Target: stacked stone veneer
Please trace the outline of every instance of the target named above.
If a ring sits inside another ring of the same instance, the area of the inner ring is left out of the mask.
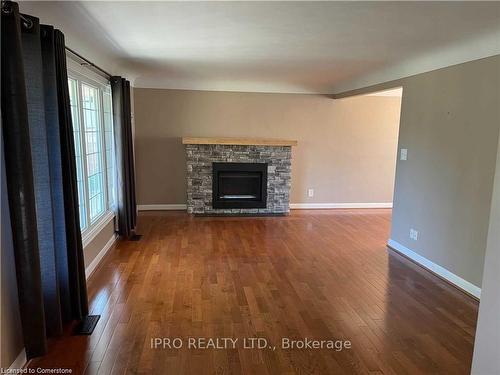
[[[186,148],[187,158],[187,207],[188,213],[213,215],[262,214],[289,214],[289,195],[291,183],[291,146],[268,146],[246,145],[223,145],[187,144]],[[268,163],[267,198],[267,208],[222,209],[213,209],[212,204],[212,162]]]

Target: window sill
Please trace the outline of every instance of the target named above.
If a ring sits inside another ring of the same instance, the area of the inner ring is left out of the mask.
[[[82,243],[84,249],[103,229],[114,219],[115,215],[114,211],[107,211],[99,218],[88,228],[82,234]]]

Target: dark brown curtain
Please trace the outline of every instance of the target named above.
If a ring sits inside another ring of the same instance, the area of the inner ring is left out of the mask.
[[[137,216],[135,190],[135,177],[131,115],[130,92],[130,82],[121,77],[113,76],[111,81],[113,108],[113,118],[115,138],[116,161],[117,169],[117,197],[118,219],[118,233],[122,236],[129,237],[136,226],[136,220]]]
[[[20,311],[26,352],[29,357],[35,356],[46,352],[45,325],[38,244],[36,211],[30,142],[26,88],[22,53],[21,32],[21,23],[17,4],[5,3],[2,9],[1,26],[1,80],[2,128],[3,132],[5,164],[13,241],[15,252],[16,276],[18,287]]]
[[[65,220],[65,231],[67,243],[71,245],[73,251],[65,253],[67,260],[61,259],[61,263],[68,268],[63,268],[66,279],[64,284],[64,299],[65,303],[62,310],[66,319],[80,319],[88,314],[88,301],[83,250],[80,227],[75,149],[70,104],[64,35],[58,30],[54,30],[54,39],[55,61],[58,108],[60,145],[62,158],[62,173]]]
[[[63,34],[49,26],[40,25],[37,18],[19,14],[17,3],[7,2],[2,4],[2,43],[1,47],[2,65],[2,123],[5,165],[11,226],[2,230],[12,230],[20,309],[26,353],[29,359],[46,353],[47,337],[62,334],[63,323],[84,317],[88,312],[85,277],[77,201],[75,164],[72,126],[71,122]]]

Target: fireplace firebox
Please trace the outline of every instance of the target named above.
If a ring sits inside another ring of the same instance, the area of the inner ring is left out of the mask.
[[[212,163],[213,175],[212,198],[212,204],[213,208],[266,208],[267,204],[267,163],[230,163],[232,162],[218,163]]]

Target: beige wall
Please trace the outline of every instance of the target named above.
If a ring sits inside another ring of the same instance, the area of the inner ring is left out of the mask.
[[[495,374],[500,374],[500,357],[498,354],[500,343],[500,257],[500,152],[497,152],[496,170],[490,217],[486,254],[485,258],[484,275],[482,285],[482,291],[474,349],[474,353],[472,371],[472,375]],[[499,106],[496,111],[500,111]]]
[[[94,260],[99,253],[106,245],[115,234],[114,227],[114,220],[111,220],[84,248],[84,256],[85,268],[89,267],[90,263]]]
[[[400,98],[366,96],[335,101],[325,96],[285,94],[241,93],[150,89],[135,88],[134,92],[135,102],[135,122],[136,172],[138,204],[181,204],[186,202],[185,150],[180,140],[182,136],[262,137],[296,139],[300,143],[293,150],[291,203],[339,203],[392,202],[397,138],[400,108]],[[307,198],[307,188],[315,188],[314,198]]]
[[[403,90],[399,148],[408,148],[408,161],[397,161],[392,230],[391,238],[401,244],[477,286],[481,286],[496,158],[500,121],[499,113],[500,57],[496,56],[411,77],[402,80]],[[409,240],[410,227],[419,230],[418,241]]]

